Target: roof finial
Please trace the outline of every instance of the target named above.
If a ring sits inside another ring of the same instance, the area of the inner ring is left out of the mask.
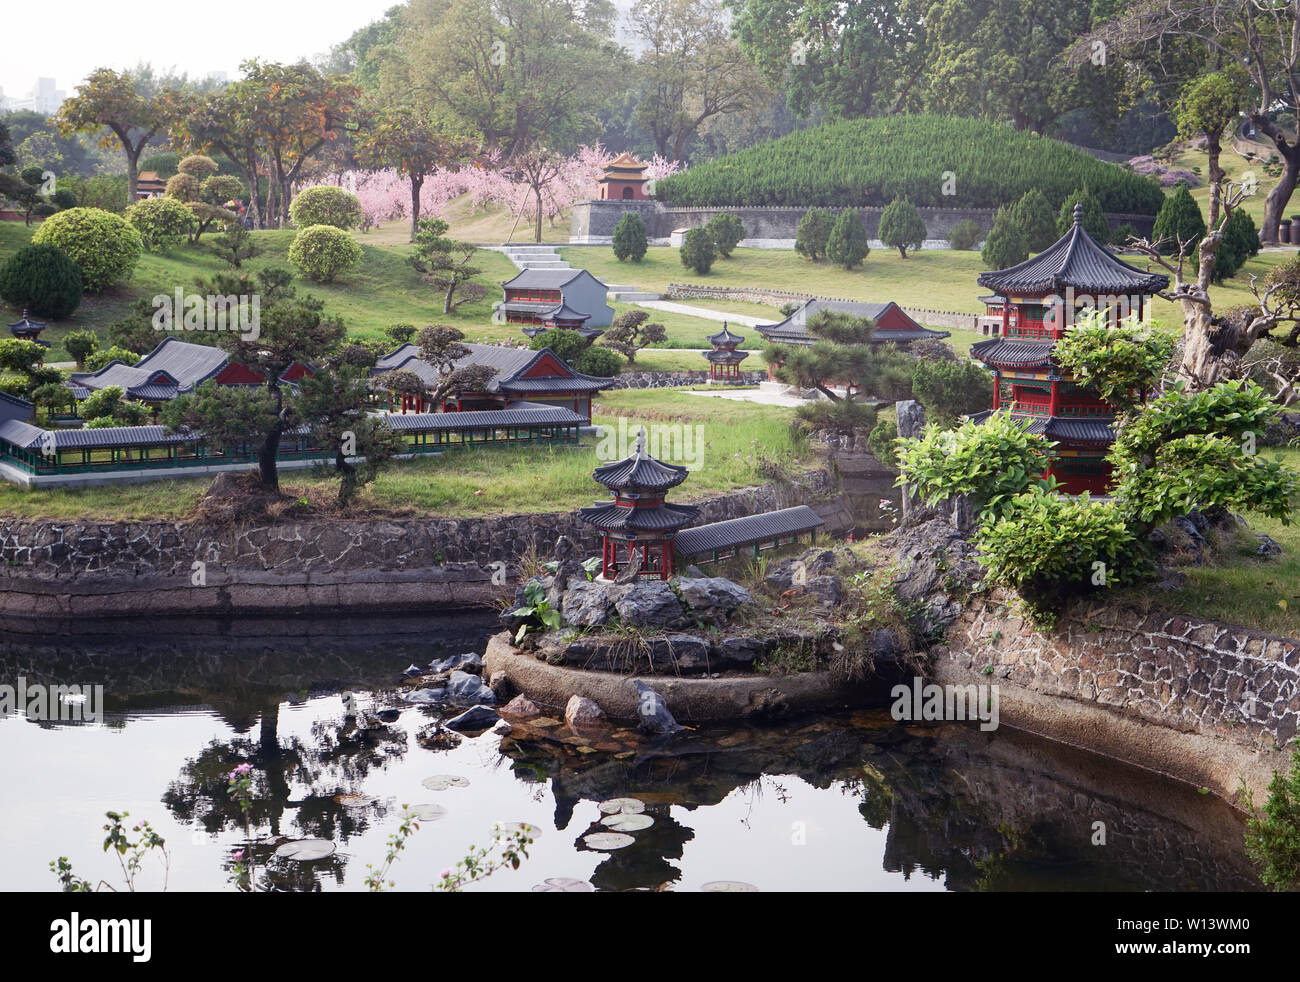
[[[645,455],[646,449],[646,434],[643,425],[638,432],[635,448],[635,455],[641,457]]]
[[[1076,226],[1081,226],[1083,222],[1084,207],[1081,200],[1076,202],[1073,211],[1073,224]]]

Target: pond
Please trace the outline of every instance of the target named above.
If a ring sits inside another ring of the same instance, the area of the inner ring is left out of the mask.
[[[44,625],[40,636],[25,635],[31,624],[0,624],[0,685],[104,685],[102,720],[48,723],[13,712],[0,718],[0,827],[5,830],[4,888],[11,890],[57,890],[49,861],[66,855],[78,876],[121,884],[116,859],[101,851],[105,811],[129,811],[128,827],[144,818],[168,841],[170,890],[231,890],[232,855],[246,841],[239,809],[229,798],[225,775],[240,762],[252,764],[256,795],[250,812],[255,838],[329,839],[334,854],[311,863],[274,859],[258,874],[275,890],[364,890],[368,867],[381,865],[404,806],[437,805],[442,817],[422,822],[389,875],[399,890],[426,890],[473,847],[489,845],[494,823],[524,822],[538,830],[527,859],[470,889],[524,892],[552,877],[572,878],[602,890],[695,890],[735,881],[764,890],[1237,890],[1258,888],[1242,848],[1243,820],[1223,803],[1178,782],[1004,728],[991,733],[960,725],[921,727],[895,723],[884,709],[782,721],[778,726],[699,727],[659,747],[617,729],[601,749],[562,728],[530,727],[451,742],[434,733],[440,710],[402,703],[397,683],[403,669],[449,653],[480,651],[496,625],[485,616],[324,620],[132,620],[129,625]],[[583,837],[601,829],[599,803],[619,796],[640,799],[652,823],[616,852],[589,849]],[[361,732],[344,715],[345,690],[366,710],[398,709],[395,721]],[[162,889],[162,867],[149,857],[138,880],[139,889]],[[436,792],[423,783],[440,775],[466,779]]]

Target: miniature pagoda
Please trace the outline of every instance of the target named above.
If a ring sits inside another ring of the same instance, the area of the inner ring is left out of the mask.
[[[598,195],[600,199],[627,200],[649,200],[646,191],[647,178],[645,173],[648,165],[623,152],[606,164],[598,181],[599,189]]]
[[[37,322],[30,319],[27,310],[23,310],[22,317],[19,321],[8,324],[8,328],[16,339],[34,341],[49,348],[49,342],[40,341],[39,336],[46,326],[46,322]]]
[[[706,338],[713,346],[713,350],[704,352],[704,356],[710,363],[710,381],[740,379],[740,363],[748,356],[748,352],[738,351],[737,346],[744,341],[744,337],[731,333],[725,320],[722,331]]]
[[[1078,312],[1094,309],[1103,312],[1104,320],[1112,325],[1132,313],[1142,318],[1148,298],[1170,284],[1167,276],[1138,269],[1114,256],[1087,233],[1082,224],[1083,208],[1075,205],[1072,227],[1062,238],[1041,253],[1009,269],[982,273],[977,282],[995,293],[985,299],[989,317],[1001,317],[1000,337],[974,344],[970,354],[992,370],[994,377],[994,409],[970,417],[981,424],[996,410],[1010,410],[1013,417],[1028,422],[1028,432],[1041,434],[1056,442],[1057,458],[1048,473],[1060,480],[1066,493],[1105,492],[1110,485],[1110,468],[1104,459],[1114,438],[1115,411],[1094,390],[1076,383],[1053,359],[1054,344],[1065,335]]]
[[[684,467],[665,463],[647,454],[645,429],[640,428],[633,454],[625,459],[596,468],[592,477],[611,491],[614,501],[580,509],[580,519],[600,530],[602,537],[601,575],[607,579],[656,578],[666,580],[673,576],[674,536],[679,529],[698,518],[700,510],[694,506],[665,503],[666,491],[684,481],[690,472]]]

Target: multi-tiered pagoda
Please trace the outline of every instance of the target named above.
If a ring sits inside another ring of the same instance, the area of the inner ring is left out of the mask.
[[[46,347],[50,347],[49,342],[40,341],[40,335],[47,325],[43,322],[34,321],[29,318],[28,311],[24,309],[20,320],[7,325],[15,339],[34,341]]]
[[[693,506],[665,503],[666,492],[684,481],[689,473],[687,468],[662,462],[647,454],[645,430],[638,431],[634,452],[623,460],[598,467],[592,477],[612,492],[613,501],[580,509],[580,519],[600,530],[602,537],[602,576],[613,580],[630,565],[637,566],[636,576],[668,580],[673,576],[674,537],[677,531],[699,517],[699,509]]]
[[[706,340],[713,346],[712,350],[704,352],[704,357],[710,362],[710,380],[733,380],[740,378],[740,364],[750,353],[737,350],[738,345],[744,341],[744,337],[730,332],[725,320],[722,331],[706,337]]]
[[[1115,409],[1103,401],[1096,391],[1076,383],[1053,359],[1053,349],[1081,313],[1096,308],[1112,326],[1131,313],[1142,319],[1149,296],[1169,286],[1168,276],[1139,269],[1117,258],[1089,235],[1082,225],[1083,208],[1076,204],[1072,227],[1062,238],[1041,253],[1009,269],[982,273],[977,283],[994,291],[994,296],[984,298],[990,316],[1001,318],[1001,337],[973,344],[970,354],[994,371],[994,409],[971,417],[980,424],[996,410],[1010,410],[1014,417],[1028,422],[1028,430],[1056,442],[1057,459],[1050,471],[1068,493],[1105,492],[1110,484],[1109,466],[1104,459],[1114,438]]]

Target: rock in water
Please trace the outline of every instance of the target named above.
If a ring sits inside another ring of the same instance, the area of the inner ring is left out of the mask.
[[[448,700],[455,704],[464,706],[485,705],[495,705],[496,701],[495,693],[478,677],[460,670],[452,671],[447,688]]]
[[[482,668],[482,659],[478,654],[470,652],[449,656],[439,660],[435,660],[430,663],[428,671],[434,674],[448,672],[458,669],[476,674],[480,673]]]
[[[570,728],[598,725],[605,721],[605,714],[596,702],[574,694],[567,703],[565,711],[565,721]]]
[[[512,699],[501,711],[503,715],[518,719],[529,719],[541,716],[541,709],[534,703],[521,694]]]
[[[500,721],[500,717],[495,710],[483,705],[478,705],[467,710],[445,723],[446,728],[459,732],[475,732],[487,729]]]
[[[669,735],[685,729],[675,719],[667,707],[664,698],[643,682],[633,679],[631,683],[637,692],[637,712],[640,729],[647,734],[656,735]]]

